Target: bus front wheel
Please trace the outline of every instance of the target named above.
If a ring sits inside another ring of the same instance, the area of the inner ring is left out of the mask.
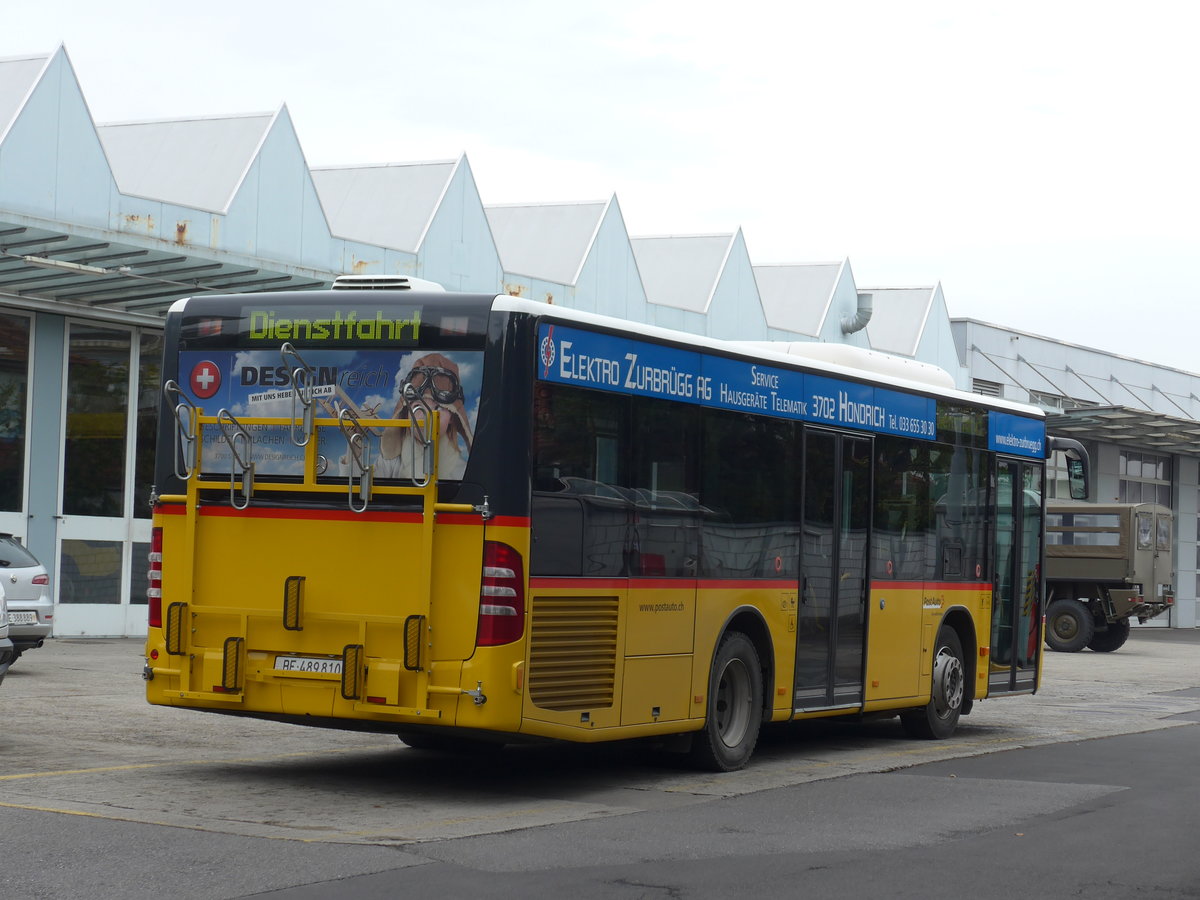
[[[741,632],[728,632],[720,643],[710,676],[704,729],[693,736],[691,758],[697,766],[714,771],[732,771],[742,768],[748,761],[757,742],[763,715],[763,677],[758,654],[751,640]]]
[[[931,699],[926,706],[901,713],[901,722],[905,732],[909,737],[931,740],[945,739],[953,734],[963,708],[966,686],[966,672],[961,642],[956,632],[951,628],[943,626],[938,633],[933,665]]]

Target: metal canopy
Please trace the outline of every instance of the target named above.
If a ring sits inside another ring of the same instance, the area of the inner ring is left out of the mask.
[[[1132,448],[1151,450],[1163,453],[1200,457],[1200,422],[1152,411],[1121,406],[1083,407],[1060,412],[1047,413],[1046,424],[1048,433],[1080,440],[1098,440]]]
[[[118,233],[103,239],[0,220],[0,293],[17,297],[61,302],[98,310],[114,310],[154,315],[160,314],[178,298],[205,292],[239,292],[313,289],[327,286],[331,283],[311,276],[198,255],[191,246],[152,249],[121,241]]]

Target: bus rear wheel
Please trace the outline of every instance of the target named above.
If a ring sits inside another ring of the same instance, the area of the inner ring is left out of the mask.
[[[956,632],[951,628],[944,626],[939,630],[933,664],[931,699],[926,706],[901,713],[901,722],[905,732],[909,737],[930,740],[938,740],[948,738],[953,734],[963,709],[966,687],[966,672],[961,642]]]
[[[692,737],[691,758],[698,767],[713,771],[734,771],[745,766],[753,752],[760,730],[763,713],[763,678],[758,654],[751,640],[741,632],[728,632],[720,643],[710,676],[704,729]]]

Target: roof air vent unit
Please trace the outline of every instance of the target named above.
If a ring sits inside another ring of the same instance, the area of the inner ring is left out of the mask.
[[[404,290],[445,291],[442,286],[433,282],[413,277],[380,275],[341,275],[336,278],[333,284],[333,290]]]

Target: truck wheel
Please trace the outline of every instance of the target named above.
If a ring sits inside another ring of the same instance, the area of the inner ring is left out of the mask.
[[[930,740],[946,739],[953,734],[963,708],[966,685],[966,673],[961,642],[956,632],[951,628],[943,626],[939,631],[934,657],[932,679],[932,695],[928,704],[918,709],[902,711],[900,716],[903,729],[909,737]]]
[[[696,765],[709,771],[732,771],[742,768],[748,761],[755,747],[763,716],[763,684],[759,658],[753,643],[743,633],[731,631],[725,635],[719,646],[710,676],[705,727],[692,737],[691,758]]]
[[[1091,612],[1077,600],[1064,598],[1052,602],[1048,607],[1045,639],[1046,643],[1051,649],[1062,652],[1077,652],[1089,645],[1093,638],[1095,627]]]
[[[1112,652],[1123,646],[1129,636],[1131,627],[1129,619],[1125,618],[1108,624],[1106,631],[1096,631],[1088,645],[1089,648],[1096,652]]]

